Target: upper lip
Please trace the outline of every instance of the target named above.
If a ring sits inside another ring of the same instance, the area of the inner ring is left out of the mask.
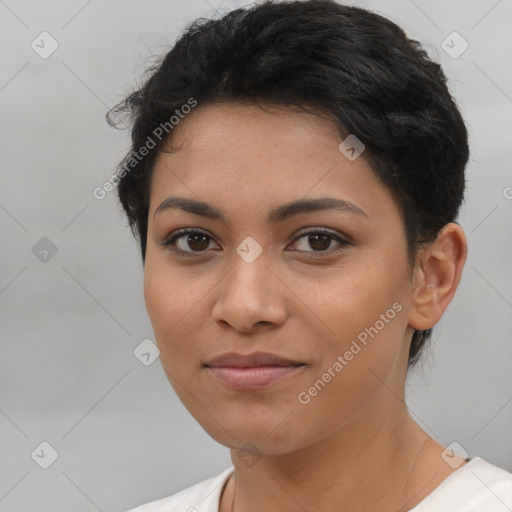
[[[207,361],[204,365],[211,367],[237,367],[241,368],[246,367],[277,366],[297,366],[303,364],[297,361],[282,357],[275,354],[263,352],[257,352],[249,354],[240,354],[231,352],[219,355]]]

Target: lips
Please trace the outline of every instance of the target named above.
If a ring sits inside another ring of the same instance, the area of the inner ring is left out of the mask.
[[[263,352],[258,352],[245,355],[234,353],[229,353],[221,355],[209,360],[206,364],[206,366],[213,367],[228,367],[245,368],[267,366],[279,366],[283,367],[290,366],[296,366],[302,364],[300,362],[275,355],[275,354]]]
[[[299,371],[306,364],[270,353],[260,352],[251,354],[243,355],[244,354],[231,353],[223,354],[209,360],[205,365],[206,368],[213,377],[228,387],[238,390],[254,390],[261,389],[291,376]]]

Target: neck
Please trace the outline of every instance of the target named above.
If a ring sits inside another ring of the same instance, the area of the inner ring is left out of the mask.
[[[254,466],[248,467],[240,459],[234,449],[230,452],[235,470],[234,477],[226,488],[221,505],[220,511],[253,512],[264,510],[270,512],[299,509],[331,512],[378,510],[406,511],[416,505],[438,485],[451,471],[440,456],[443,447],[430,438],[411,418],[402,402],[395,400],[393,409],[388,402],[378,410],[368,408],[356,420],[314,444],[286,454],[265,454]]]

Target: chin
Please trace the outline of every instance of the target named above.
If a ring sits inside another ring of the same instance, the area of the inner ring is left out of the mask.
[[[202,415],[196,419],[209,436],[220,444],[234,450],[253,450],[270,455],[276,455],[294,451],[299,440],[305,433],[303,422],[288,422],[284,414],[269,415],[265,420],[261,416],[250,420],[245,416],[238,414],[234,418],[227,415],[219,415],[215,418],[223,418],[222,426],[210,417],[206,418]]]

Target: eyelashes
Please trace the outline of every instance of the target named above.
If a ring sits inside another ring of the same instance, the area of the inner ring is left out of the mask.
[[[200,257],[206,254],[206,250],[214,239],[206,232],[196,228],[187,228],[178,230],[172,233],[170,237],[158,244],[168,249],[179,256],[190,257]],[[344,250],[346,247],[354,244],[338,235],[324,229],[313,229],[298,235],[291,244],[295,244],[298,240],[305,239],[305,245],[325,245],[326,239],[331,241],[326,245],[331,246],[332,241],[336,241],[338,245],[333,248],[317,250],[292,249],[294,252],[305,253],[309,256],[316,257],[326,257]],[[187,244],[190,249],[190,243],[195,244],[199,244],[199,250],[186,250]],[[177,243],[184,241],[181,248]]]

